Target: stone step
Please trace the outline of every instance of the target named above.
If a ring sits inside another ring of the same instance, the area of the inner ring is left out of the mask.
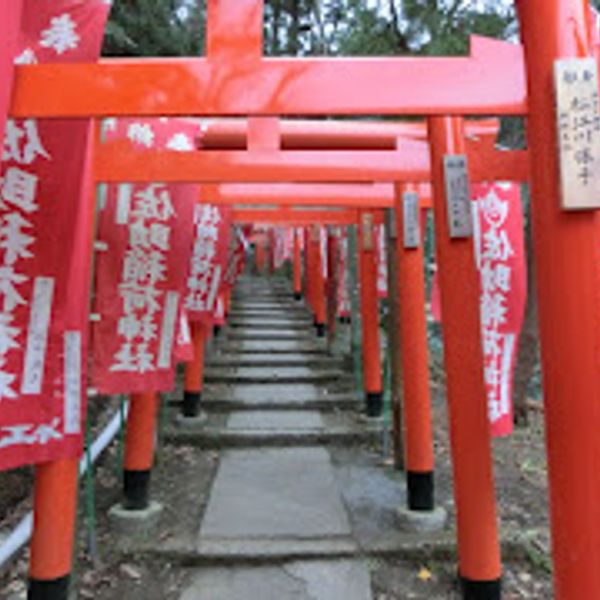
[[[233,319],[236,318],[263,318],[267,317],[280,318],[286,318],[290,320],[293,320],[305,318],[310,318],[310,312],[303,307],[297,306],[291,306],[289,307],[280,307],[274,310],[272,309],[263,309],[232,308],[229,313],[229,317]]]
[[[297,319],[274,318],[265,316],[264,318],[230,318],[227,323],[228,327],[236,329],[242,328],[261,329],[271,329],[276,330],[280,329],[301,330],[308,330],[312,331],[313,323],[310,318],[304,317]]]
[[[297,308],[298,306],[293,299],[279,299],[259,298],[254,297],[243,300],[232,300],[232,309],[258,310],[279,309],[290,309]]]
[[[352,390],[342,391],[335,388],[330,391],[323,386],[305,383],[293,385],[273,383],[225,385],[209,384],[204,387],[202,402],[205,410],[225,411],[240,410],[321,410],[325,411],[344,410],[356,410],[362,407],[361,401],[357,399]]]
[[[291,340],[306,341],[316,337],[314,330],[274,329],[246,328],[242,330],[231,330],[227,332],[228,339],[235,340]]]
[[[342,359],[314,354],[298,354],[288,353],[284,354],[266,353],[259,353],[221,352],[220,354],[207,357],[206,364],[208,368],[217,367],[222,368],[259,367],[269,367],[273,368],[278,367],[304,367],[316,369],[340,369],[343,365]]]
[[[215,367],[206,370],[205,379],[206,383],[224,383],[241,384],[246,383],[250,384],[257,383],[287,383],[291,385],[302,383],[318,383],[322,385],[331,384],[346,386],[353,382],[347,373],[337,369],[328,369],[318,370],[307,367],[297,366],[299,367],[241,367],[237,368]]]
[[[210,412],[205,423],[198,423],[181,425],[176,421],[175,425],[168,427],[165,432],[165,439],[174,444],[195,445],[207,448],[229,449],[234,448],[273,448],[325,446],[329,445],[339,447],[360,444],[376,444],[382,440],[381,422],[377,421],[372,424],[359,424],[355,417],[342,413],[320,413],[315,411],[271,410],[247,410],[230,412],[228,420],[223,424],[222,415]]]
[[[318,411],[269,411],[255,410],[253,411],[233,412],[229,417],[227,423],[227,429],[231,431],[241,431],[262,433],[263,432],[302,432],[323,431],[325,428],[325,422]]]
[[[235,450],[224,453],[214,483],[198,536],[197,553],[229,556],[284,555],[295,552],[298,543],[324,553],[330,544],[342,542],[351,546],[355,544],[351,536],[351,527],[336,484],[334,472],[329,455],[324,447],[310,448],[295,448]]]
[[[325,356],[324,351],[325,340],[316,338],[310,339],[298,339],[296,338],[284,340],[270,339],[246,339],[242,338],[235,339],[230,337],[225,348],[228,351],[236,351],[246,353],[276,353],[281,354],[285,353],[300,354],[315,354]]]
[[[285,403],[277,400],[262,399],[258,398],[251,404],[245,401],[219,397],[202,397],[202,403],[203,411],[225,413],[234,411],[257,410],[305,411],[319,411],[325,413],[344,411],[358,411],[363,405],[349,393],[346,394],[332,394],[330,398],[302,399],[293,400]],[[179,400],[174,404],[181,404]]]
[[[193,573],[191,582],[179,600],[372,600],[369,572],[365,563],[359,560],[338,559],[326,561],[291,561],[281,564],[258,566],[247,566],[209,567],[197,570]]]
[[[246,291],[241,291],[232,296],[232,300],[236,302],[246,302],[247,300],[258,301],[256,300],[265,301],[263,300],[272,301],[279,301],[294,302],[295,299],[292,291],[270,292],[265,292],[248,290]]]

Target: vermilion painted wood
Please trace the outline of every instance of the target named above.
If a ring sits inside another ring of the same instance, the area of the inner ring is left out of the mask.
[[[367,248],[363,233],[363,228],[360,224],[358,228],[359,233],[358,239],[360,290],[360,303],[362,332],[364,385],[366,394],[379,394],[383,393],[382,370],[379,327],[379,308],[377,290],[377,271],[376,250],[375,246]],[[364,214],[371,211],[360,211]]]
[[[77,457],[40,464],[35,467],[34,502],[33,512],[34,516],[33,531],[30,547],[30,559],[29,574],[32,579],[43,581],[51,581],[69,575],[71,571],[75,531],[79,461]]]
[[[314,115],[425,115],[445,114],[476,115],[524,115],[527,111],[523,56],[521,46],[473,36],[470,56],[453,58],[363,58],[257,59],[252,51],[246,59],[148,59],[144,60],[114,59],[88,65],[47,65],[23,66],[16,69],[15,92],[11,113],[16,116],[52,117],[101,116],[202,116],[255,115],[259,116]]]
[[[426,319],[426,298],[424,268],[424,252],[425,232],[421,232],[421,244],[416,248],[405,249],[403,232],[404,224],[403,195],[404,191],[417,191],[413,185],[397,185],[396,211],[397,236],[395,252],[397,264],[399,327],[399,348],[401,364],[403,398],[403,414],[405,442],[405,464],[407,471],[415,473],[431,473],[434,469],[433,440],[432,429],[428,339]]]
[[[280,151],[280,128],[279,119],[275,117],[253,117],[248,119],[247,124],[247,148],[251,151]]]
[[[124,141],[97,146],[95,176],[97,181],[116,182],[120,181],[219,182],[358,182],[389,181],[396,177],[419,182],[428,181],[429,177],[427,150],[426,144],[414,142],[401,154],[397,151],[287,151],[283,152],[265,151],[201,151],[195,152],[139,151]]]
[[[487,411],[487,396],[484,380],[484,371],[480,321],[480,276],[476,267],[473,239],[450,239],[449,231],[443,159],[444,155],[465,153],[461,120],[455,118],[433,117],[430,122],[436,248],[442,312],[444,317],[443,332],[445,369],[447,377],[447,395],[456,513],[460,576],[468,580],[485,582],[498,581],[501,573],[491,452],[490,429]]]
[[[253,59],[257,60],[262,56],[263,46],[263,0],[209,0],[207,4],[206,55],[214,59],[234,62],[240,60],[247,61]]]
[[[156,425],[159,403],[159,395],[153,391],[148,393],[136,394],[131,395],[127,423],[124,462],[123,466],[126,471],[149,471],[153,468],[155,447]]]
[[[293,234],[293,291],[295,295],[300,296],[302,292],[302,281],[303,277],[302,270],[302,253],[300,236],[300,232],[297,225],[295,224]]]
[[[530,0],[517,2],[529,73],[529,91],[532,109],[528,122],[528,139],[532,154],[532,217],[538,297],[551,515],[552,549],[554,560],[555,597],[559,600],[600,597],[600,571],[594,566],[600,563],[600,441],[600,254],[600,215],[598,211],[566,212],[560,209],[560,186],[553,88],[553,62],[560,57],[594,56],[588,19],[588,2],[583,0]]]
[[[200,322],[192,322],[190,325],[194,353],[194,357],[192,361],[186,363],[185,367],[184,390],[188,392],[197,393],[202,391],[204,378],[205,346],[208,335],[207,326]]]
[[[201,187],[200,198],[201,202],[232,205],[275,205],[279,206],[332,207],[354,208],[368,206],[372,209],[392,207],[394,202],[394,184],[291,184],[237,184],[205,185]],[[430,206],[430,189],[428,185],[420,186],[422,206],[426,208]]]
[[[325,285],[326,299],[326,311],[327,333],[328,344],[332,344],[335,340],[338,310],[338,264],[340,259],[339,252],[339,239],[337,234],[332,227],[327,227],[327,240],[326,251],[327,277]]]
[[[321,240],[321,225],[312,225],[309,237],[309,243],[312,249],[313,260],[311,273],[313,278],[312,289],[312,295],[315,323],[316,325],[325,326],[326,322],[326,294],[324,272],[324,262],[328,257],[323,256]]]
[[[250,205],[260,205],[334,207],[353,208],[367,205],[376,208],[383,208],[392,205],[394,196],[393,184],[237,184],[206,185],[201,186],[200,197],[201,202],[217,204]]]
[[[397,142],[398,148],[392,151],[276,151],[271,150],[182,152],[155,150],[140,150],[124,139],[97,145],[95,160],[95,181],[112,182],[149,182],[153,181],[174,182],[363,182],[429,182],[431,177],[429,153],[427,143],[403,138]],[[470,141],[467,146],[472,181],[528,181],[529,159],[527,151],[497,151],[491,138]]]
[[[359,214],[357,209],[323,210],[296,210],[292,207],[274,207],[270,209],[248,209],[234,208],[232,218],[235,223],[281,225],[301,227],[317,223],[321,225],[356,225],[359,221]],[[382,212],[378,210],[373,210],[376,223],[381,224],[383,220]]]
[[[304,230],[304,241],[305,271],[306,275],[305,282],[306,287],[305,294],[305,298],[308,306],[314,317],[315,311],[315,303],[314,299],[315,283],[314,269],[315,257],[315,246],[311,241],[311,230],[312,224],[309,224]]]
[[[427,131],[425,121],[369,121],[311,120],[293,119],[295,120],[280,120],[281,150],[394,150],[396,146],[396,138],[401,137],[419,139],[426,139]],[[201,126],[202,132],[198,140],[199,147],[206,150],[213,149],[243,150],[247,149],[248,120],[239,118],[221,118],[217,119],[202,119]],[[466,128],[469,135],[496,137],[500,126],[498,119],[485,119],[468,122]]]

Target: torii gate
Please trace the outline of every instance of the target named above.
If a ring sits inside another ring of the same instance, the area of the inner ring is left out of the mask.
[[[455,481],[469,489],[484,488],[477,503],[470,505],[457,495],[458,524],[476,521],[482,526],[475,534],[459,535],[461,576],[470,597],[498,597],[500,573],[489,460],[489,441],[485,433],[485,416],[477,402],[482,396],[481,365],[469,370],[462,360],[478,354],[479,336],[472,252],[469,243],[448,238],[442,165],[443,155],[463,152],[460,122],[446,115],[491,114],[527,114],[527,105],[520,48],[475,40],[472,58],[434,59],[261,59],[261,0],[216,0],[209,4],[208,58],[190,61],[106,61],[98,65],[39,66],[17,68],[13,116],[204,115],[286,115],[413,114],[430,115],[430,132],[443,311],[447,316],[445,327],[451,430],[455,459]],[[600,400],[598,321],[600,298],[598,291],[600,222],[595,212],[566,213],[560,210],[555,108],[549,81],[556,58],[592,56],[593,48],[585,0],[521,0],[518,4],[529,79],[529,144],[535,160],[532,166],[533,205],[548,438],[556,591],[559,598],[594,598],[600,588],[600,572],[590,567],[600,560],[599,496],[600,484],[596,407]],[[480,435],[468,440],[463,433],[470,423],[479,423]],[[452,283],[454,278],[461,281],[461,289]],[[410,80],[408,89],[397,85]],[[459,465],[471,461],[468,470]],[[52,466],[45,475],[51,480]]]
[[[257,204],[297,205],[383,207],[393,208],[396,203],[394,186],[389,184],[387,204],[372,196],[372,191],[384,192],[384,184],[340,185],[308,183],[326,181],[393,181],[397,184],[431,181],[430,153],[425,142],[395,137],[407,133],[417,138],[426,136],[423,124],[379,124],[374,128],[362,126],[363,133],[350,136],[348,125],[296,122],[292,130],[292,139],[287,139],[302,151],[278,150],[282,146],[281,123],[271,118],[254,119],[247,122],[225,121],[226,140],[209,140],[213,144],[234,144],[249,150],[225,151],[201,150],[194,153],[183,153],[165,150],[140,150],[127,140],[97,144],[95,159],[95,177],[98,182],[114,181],[213,182],[202,187],[202,201],[212,204]],[[527,180],[528,156],[527,151],[497,151],[494,147],[494,138],[499,128],[499,122],[468,123],[469,139],[470,174],[473,181],[505,180]],[[377,305],[369,300],[375,295],[375,290],[368,290],[363,297],[369,314],[363,314],[365,345],[372,351],[365,354],[367,409],[375,417],[381,410],[382,383],[377,328],[368,325],[377,321]],[[308,151],[300,144],[317,143],[317,125],[324,133],[320,147],[326,144],[334,146],[368,144],[370,134],[375,133],[378,144],[395,144],[396,151]],[[315,323],[320,334],[324,336],[326,313],[321,281],[315,288],[321,291],[315,297]],[[299,184],[241,184],[215,185],[216,180],[233,181],[303,181]],[[361,273],[371,284],[375,282],[375,262],[361,260]],[[191,405],[184,408],[184,415],[193,416],[199,410]],[[197,397],[201,389],[189,390],[186,397]],[[223,126],[220,121],[212,121],[211,128],[220,130]],[[194,376],[194,385],[198,387],[201,377]],[[200,373],[201,365],[189,366]],[[282,123],[287,131],[291,123]],[[201,147],[207,145],[203,136]]]

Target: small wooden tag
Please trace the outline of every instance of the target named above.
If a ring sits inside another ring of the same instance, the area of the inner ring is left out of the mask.
[[[362,213],[361,221],[362,229],[362,241],[364,250],[374,250],[374,222],[373,213]]]
[[[411,192],[405,192],[403,195],[403,238],[404,248],[411,249],[415,249],[419,247],[421,243],[421,233],[419,207],[419,199],[418,194]]]
[[[467,163],[467,157],[464,155],[446,155],[444,158],[444,166],[449,234],[451,238],[468,238],[472,236],[473,230],[469,181]]]
[[[556,91],[558,144],[561,180],[561,204],[565,210],[575,210],[600,208],[600,115],[598,83],[598,71],[596,61],[590,57],[583,59],[563,59],[555,61],[555,85]]]

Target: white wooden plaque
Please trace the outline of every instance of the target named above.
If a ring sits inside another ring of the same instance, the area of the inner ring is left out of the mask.
[[[409,249],[415,249],[419,247],[421,243],[419,200],[418,194],[411,192],[405,192],[403,195],[403,238],[404,248]]]
[[[472,236],[473,232],[469,179],[468,174],[467,159],[466,155],[446,155],[444,158],[444,168],[449,232],[450,238],[467,238]]]
[[[558,145],[561,181],[561,205],[566,210],[592,209],[600,208],[600,117],[597,63],[591,58],[584,59],[561,59],[556,61],[554,70],[556,92]]]

